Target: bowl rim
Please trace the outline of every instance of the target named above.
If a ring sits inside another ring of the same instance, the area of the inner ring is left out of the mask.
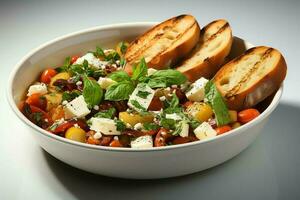
[[[15,77],[18,71],[25,62],[28,59],[32,56],[37,52],[55,43],[71,37],[77,36],[95,31],[101,31],[109,29],[128,28],[132,27],[135,28],[149,26],[149,28],[158,22],[129,22],[127,23],[120,23],[98,26],[93,27],[73,32],[56,38],[42,44],[30,51],[15,65],[10,73],[8,81],[8,86],[6,92],[7,99],[10,106],[19,119],[28,126],[32,129],[36,131],[37,134],[42,134],[50,139],[54,139],[58,142],[64,143],[68,145],[73,145],[79,147],[86,148],[90,150],[108,151],[119,152],[147,152],[166,151],[176,149],[191,147],[198,145],[220,141],[230,137],[234,137],[235,135],[242,134],[245,130],[250,128],[256,125],[266,118],[277,106],[282,95],[283,89],[283,83],[277,91],[274,96],[271,102],[265,110],[256,118],[252,121],[226,133],[210,139],[196,141],[188,143],[167,146],[146,148],[142,149],[138,149],[119,147],[100,146],[77,142],[51,133],[39,127],[26,118],[21,112],[18,107],[14,101],[13,94],[13,85]],[[242,40],[249,46],[253,46],[252,44],[246,41],[241,38],[234,36],[235,37]]]

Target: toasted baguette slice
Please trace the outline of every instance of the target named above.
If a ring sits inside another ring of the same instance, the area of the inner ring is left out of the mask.
[[[242,55],[225,64],[217,73],[213,79],[218,89],[226,101],[229,108],[232,109],[239,110],[255,106],[278,89],[285,78],[287,67],[284,58],[278,50],[268,47],[261,46],[259,47],[255,47],[248,50]]]
[[[231,48],[232,42],[232,31],[229,24],[226,20],[220,20],[214,21],[207,25],[201,30],[200,39],[199,43],[190,56],[186,59],[178,66],[177,65],[177,70],[183,73],[187,76],[189,80],[193,82],[201,77],[204,77],[209,79],[213,77],[223,63],[225,58],[229,53]]]
[[[125,67],[125,71],[127,71],[130,75],[132,72],[132,66],[136,63],[140,61],[140,59],[144,57],[149,67],[158,69],[162,69],[174,63],[181,58],[187,55],[193,48],[197,43],[199,39],[200,28],[196,20],[193,16],[189,15],[181,15],[163,22],[155,26],[146,32],[131,43],[127,49],[125,57],[127,64]]]

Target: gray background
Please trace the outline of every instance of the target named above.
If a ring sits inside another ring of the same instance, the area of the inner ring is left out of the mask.
[[[216,0],[199,2],[182,0],[169,2],[164,1],[92,1],[75,0],[71,1],[18,1],[0,2],[0,94],[0,125],[0,200],[25,199],[164,199],[293,199],[300,199],[300,162],[299,158],[300,148],[299,121],[300,115],[299,66],[300,22],[300,1],[295,1],[231,1],[225,2]],[[150,181],[136,181],[108,178],[87,173],[70,167],[60,162],[49,155],[40,148],[22,122],[20,122],[10,109],[5,98],[5,92],[9,73],[18,60],[33,48],[49,40],[67,33],[94,26],[113,23],[139,21],[159,21],[182,13],[191,13],[197,18],[201,26],[215,19],[224,18],[229,21],[233,29],[234,34],[251,42],[256,45],[268,45],[279,49],[284,54],[288,64],[288,74],[285,84],[285,91],[281,102],[265,128],[262,135],[246,150],[238,156],[222,165],[202,172],[178,178]]]

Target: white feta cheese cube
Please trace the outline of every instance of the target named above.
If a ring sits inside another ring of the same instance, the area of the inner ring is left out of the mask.
[[[181,120],[182,120],[182,117],[179,115],[175,113],[171,113],[173,114],[167,114],[164,116],[168,119],[172,119],[176,121]]]
[[[213,129],[209,123],[205,122],[201,123],[194,131],[194,132],[196,136],[199,140],[202,140],[214,137],[217,135],[217,132]]]
[[[153,141],[152,136],[148,135],[144,135],[146,136],[141,136],[132,141],[131,142],[131,148],[140,149],[146,148],[150,148],[153,147]]]
[[[108,62],[106,61],[101,61],[99,58],[95,57],[93,53],[88,53],[83,56],[77,59],[75,63],[73,64],[79,64],[79,65],[83,64],[84,60],[87,60],[88,64],[94,67],[99,68],[104,68],[102,67],[108,64]]]
[[[188,137],[189,133],[189,124],[187,122],[183,121],[182,120],[181,126],[181,130],[179,134],[181,137]]]
[[[117,82],[109,78],[106,78],[100,77],[98,81],[99,84],[102,89],[106,89],[111,85]]]
[[[42,95],[47,93],[47,88],[46,84],[42,83],[38,83],[33,85],[32,85],[29,87],[27,96],[32,96],[30,95],[38,93]]]
[[[204,100],[205,94],[205,85],[207,84],[208,80],[202,77],[192,84],[192,88],[187,92],[186,93],[187,98],[191,101],[193,101],[200,102]]]
[[[81,95],[79,96],[71,101],[72,102],[67,103],[64,108],[65,116],[66,119],[69,119],[75,117],[80,118],[85,116],[89,114],[90,113],[90,109],[89,111],[87,104],[84,99],[83,95]]]
[[[96,132],[100,132],[106,135],[120,135],[121,133],[121,132],[117,130],[117,127],[115,121],[111,119],[105,118],[97,118],[93,117],[92,119],[91,117],[91,124],[90,129],[96,131]]]
[[[138,111],[142,111],[147,110],[154,96],[155,91],[152,89],[146,84],[141,83],[137,85],[137,86],[131,95],[128,101],[128,106]]]

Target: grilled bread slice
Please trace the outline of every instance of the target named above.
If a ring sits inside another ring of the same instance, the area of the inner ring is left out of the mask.
[[[285,78],[287,68],[286,63],[284,58],[278,50],[269,47],[259,46],[260,47],[255,47],[248,50],[242,55],[225,64],[217,73],[213,79],[218,89],[226,100],[227,104],[230,109],[240,110],[246,108],[252,107],[260,102],[277,90]]]
[[[187,76],[189,80],[193,82],[201,77],[204,77],[209,79],[213,77],[223,63],[225,58],[229,53],[231,48],[232,42],[232,32],[231,28],[229,24],[226,20],[221,19],[212,22],[207,25],[201,30],[200,39],[199,43],[188,58],[183,61],[178,67],[177,65],[177,70],[183,73]]]
[[[196,20],[193,16],[189,15],[181,15],[163,22],[155,26],[146,32],[131,43],[127,49],[125,56],[126,62],[125,70],[130,74],[132,73],[132,66],[140,61],[140,59],[144,57],[148,66],[149,67],[158,69],[162,69],[177,62],[181,58],[187,55],[193,48],[197,43],[199,39],[200,28]]]

